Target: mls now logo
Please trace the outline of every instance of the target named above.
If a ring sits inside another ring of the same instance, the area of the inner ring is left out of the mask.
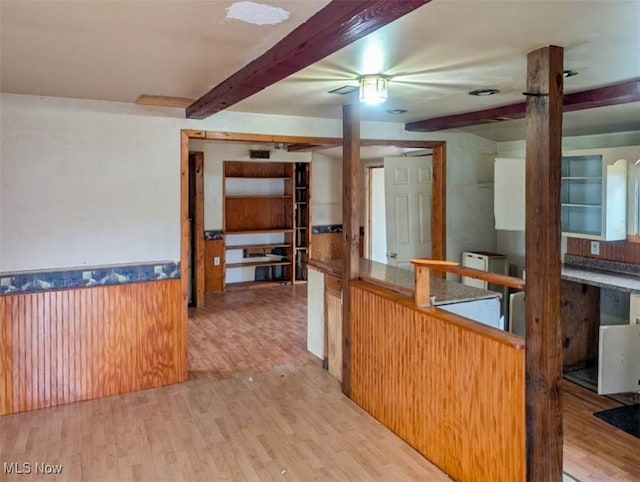
[[[4,462],[3,467],[3,472],[5,475],[35,474],[56,475],[62,473],[63,465],[54,465],[43,463],[37,463],[33,464],[29,462],[20,463],[16,462],[12,462],[10,463]]]

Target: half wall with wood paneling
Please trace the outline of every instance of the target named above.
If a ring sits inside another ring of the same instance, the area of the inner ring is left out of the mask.
[[[361,282],[352,283],[351,328],[351,396],[355,402],[396,433],[455,480],[472,482],[525,481],[525,409],[524,348],[522,339],[435,308],[417,308],[411,299]]]
[[[187,380],[186,326],[181,317],[182,300],[179,279],[0,296],[0,415],[47,407],[169,384]]]

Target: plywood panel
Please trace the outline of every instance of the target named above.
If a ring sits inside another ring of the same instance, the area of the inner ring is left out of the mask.
[[[205,257],[204,261],[205,279],[205,291],[208,292],[222,291],[224,288],[224,252],[225,242],[221,238],[220,240],[205,240]],[[220,257],[220,263],[217,267],[214,263],[214,257]]]
[[[564,372],[582,369],[591,364],[595,364],[598,353],[598,334],[600,322],[600,288],[564,280],[561,280],[561,321],[563,354],[562,359]]]
[[[4,313],[2,319],[0,355],[6,358],[9,344],[11,350],[9,363],[3,365],[0,386],[4,377],[4,389],[0,407],[4,413],[30,410],[168,384],[184,380],[186,376],[186,342],[180,317],[181,307],[180,280],[161,281],[15,295],[0,297],[0,313]],[[10,369],[10,383],[5,382]]]
[[[227,196],[225,199],[225,232],[230,233],[235,232],[277,229],[293,229],[293,202],[291,197],[231,197]]]
[[[525,480],[524,351],[523,346],[468,328],[468,322],[459,317],[433,308],[421,309],[415,307],[410,299],[360,282],[352,284],[351,335],[351,393],[352,399],[442,469],[454,480],[480,482]]]
[[[319,233],[311,235],[311,258],[314,259],[326,261],[334,259],[343,259],[343,254],[344,250],[343,243],[343,233]],[[360,236],[360,243],[359,250],[360,257],[363,257],[364,241],[364,236]]]
[[[567,254],[570,254],[629,263],[640,264],[640,242],[621,241],[609,242],[600,242],[600,256],[595,256],[591,255],[591,241],[586,239],[568,238],[567,243]]]
[[[344,250],[343,246],[342,233],[323,233],[321,234],[313,234],[311,242],[311,258],[321,260],[342,259]]]

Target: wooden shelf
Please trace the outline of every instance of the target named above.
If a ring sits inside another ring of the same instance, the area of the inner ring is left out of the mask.
[[[256,288],[260,288],[279,285],[284,285],[291,284],[291,280],[287,279],[273,279],[271,280],[260,280],[240,282],[231,283],[227,284],[225,288],[226,290],[245,289],[249,288],[251,289]]]
[[[292,246],[291,244],[279,243],[275,243],[271,244],[262,244],[240,245],[233,245],[225,246],[225,249],[229,250],[252,249],[265,249],[284,248],[288,248]]]
[[[254,261],[238,263],[227,263],[225,268],[242,268],[246,267],[267,266],[279,266],[290,265],[292,261],[284,261],[280,260],[276,261],[264,260],[259,261]]]
[[[292,177],[268,177],[264,176],[260,177],[254,176],[227,176],[224,178],[228,179],[247,180],[282,180],[287,181],[292,180]]]
[[[298,251],[307,251],[307,247],[296,247],[295,249]]]
[[[294,230],[291,228],[277,228],[275,229],[259,229],[253,230],[231,231],[225,231],[225,235],[239,235],[260,234],[267,234],[288,233],[292,233]]]
[[[597,204],[590,204],[570,203],[562,203],[561,206],[564,207],[569,207],[590,208],[596,208],[601,209],[603,205]]]
[[[269,194],[259,195],[261,194],[255,195],[226,195],[224,199],[282,199],[290,199],[293,197],[290,195],[283,194],[281,195],[275,195]]]
[[[562,180],[602,180],[602,178],[601,176],[595,177],[596,176],[584,177],[585,176],[579,177],[572,176],[568,176],[566,177],[562,177]]]

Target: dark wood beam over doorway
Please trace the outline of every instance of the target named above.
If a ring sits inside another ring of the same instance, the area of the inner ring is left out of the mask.
[[[405,0],[401,1],[381,0],[334,0],[281,40],[277,44],[191,104],[186,110],[186,118],[203,119],[215,113],[223,110],[335,52],[429,2],[431,0]]]
[[[560,208],[563,66],[563,48],[549,45],[528,54],[527,77],[526,185],[525,263],[527,278],[525,292],[526,301],[525,310],[526,343],[525,356],[526,380],[526,430],[527,482],[560,482],[562,478],[563,443],[561,394],[562,356],[560,313],[560,248],[561,231]]]
[[[488,109],[410,122],[405,125],[405,129],[409,131],[428,132],[454,128],[460,128],[484,123],[520,119],[525,117],[527,103],[523,102]],[[564,95],[562,102],[562,111],[568,112],[640,101],[640,79],[635,79],[620,83]]]

